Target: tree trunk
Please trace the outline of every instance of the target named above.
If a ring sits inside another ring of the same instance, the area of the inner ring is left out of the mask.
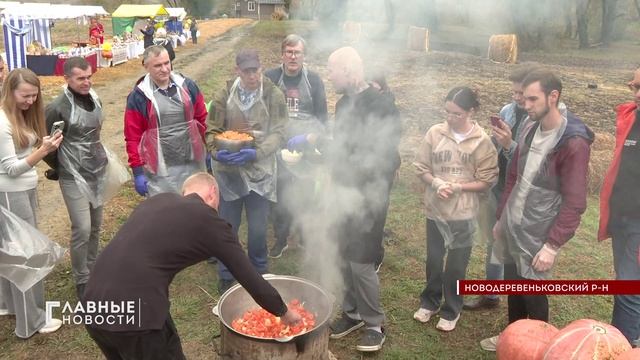
[[[385,13],[387,24],[387,33],[385,34],[389,35],[394,32],[395,26],[395,8],[392,2],[392,0],[386,0],[384,1],[385,9]]]
[[[579,41],[579,49],[589,48],[588,29],[588,9],[590,1],[588,0],[577,0],[576,6],[577,28],[577,33]]]
[[[638,0],[634,0],[634,4],[637,12],[637,16],[640,17],[640,2],[639,4]]]
[[[563,3],[563,11],[565,23],[565,27],[564,36],[568,38],[571,38],[573,34],[573,26],[571,14],[572,13],[571,9],[571,5],[572,1],[568,0],[564,0]]]
[[[612,41],[613,35],[614,24],[616,19],[617,5],[617,0],[602,0],[602,7],[603,12],[601,34],[601,40],[604,47],[609,46]]]

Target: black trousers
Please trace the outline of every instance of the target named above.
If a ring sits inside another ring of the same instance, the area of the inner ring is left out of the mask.
[[[508,318],[509,324],[521,319],[533,319],[548,322],[549,318],[549,307],[547,295],[508,295]],[[504,280],[528,280],[518,275],[516,264],[504,264]]]
[[[86,326],[87,331],[105,356],[107,360],[182,360],[186,359],[181,346],[181,342],[171,316],[168,314],[163,328],[159,330],[155,330],[124,332],[115,332],[98,329]]]

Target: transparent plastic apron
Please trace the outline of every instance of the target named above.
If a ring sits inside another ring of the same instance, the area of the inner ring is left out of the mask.
[[[71,104],[71,113],[68,121],[64,139],[58,150],[58,158],[62,167],[63,171],[73,176],[74,180],[80,191],[90,202],[94,208],[104,205],[103,196],[105,185],[105,172],[108,161],[106,152],[100,141],[100,136],[102,120],[102,110],[96,94],[91,90],[90,95],[95,106],[94,110],[90,112],[75,104],[73,94],[65,87],[64,92]]]
[[[547,240],[549,230],[554,223],[559,212],[562,201],[562,195],[556,190],[546,189],[533,184],[531,180],[542,176],[539,172],[545,167],[544,163],[548,154],[555,148],[566,128],[566,117],[546,152],[541,155],[543,160],[533,176],[518,176],[518,180],[514,186],[506,203],[500,219],[500,232],[497,241],[501,244],[493,251],[497,255],[508,253],[515,262],[519,275],[527,279],[540,280],[549,279],[551,271],[539,272],[533,269],[532,264],[533,259]],[[520,149],[527,148],[524,144],[526,135],[532,127],[538,126],[538,123],[531,122],[524,131],[520,141]],[[520,153],[518,174],[522,174],[526,166],[527,153]]]
[[[297,88],[287,89],[284,80],[284,67],[279,78],[277,85],[285,94],[288,110],[289,120],[287,128],[287,137],[290,138],[297,135],[312,133],[321,134],[325,132],[324,126],[313,114],[313,99],[311,93],[311,87],[308,77],[306,68],[303,67],[301,79]],[[279,150],[277,153],[278,165],[286,168],[290,173],[299,178],[316,178],[317,165],[320,161],[320,155],[315,153],[309,153],[305,152],[301,160],[294,164],[288,163],[282,160]]]
[[[472,246],[476,237],[477,225],[477,216],[479,209],[479,202],[476,194],[452,194],[449,199],[441,199],[438,195],[436,190],[429,186],[425,190],[425,199],[427,218],[435,222],[444,240],[445,249],[452,249],[468,247]],[[475,181],[474,173],[469,171],[468,166],[442,166],[447,172],[433,175],[448,182],[460,184]],[[433,144],[432,153],[444,152],[451,148],[451,144],[446,143],[454,140],[445,137],[437,144]],[[451,157],[457,157],[461,154],[457,151],[451,151]],[[459,217],[458,214],[474,214],[469,217]],[[481,138],[473,138],[464,141],[481,141]],[[434,167],[441,166],[434,163]],[[471,156],[468,161],[473,161]],[[451,165],[456,164],[452,161]]]
[[[226,201],[232,201],[248,195],[251,190],[271,201],[276,202],[276,160],[275,156],[268,156],[250,163],[240,166],[232,166],[223,164],[219,162],[214,162],[214,173],[219,184],[222,197]],[[238,77],[230,89],[226,105],[225,129],[247,132],[252,131],[268,135],[270,128],[270,118],[267,106],[264,102],[262,84],[253,102],[244,106],[239,100],[238,91],[240,81]],[[255,141],[258,147],[263,138],[256,135]]]
[[[149,128],[143,133],[139,147],[139,152],[145,164],[145,172],[148,178],[149,195],[167,192],[180,193],[183,182],[194,173],[205,169],[205,155],[204,144],[198,128],[199,124],[193,118],[193,107],[188,93],[178,85],[176,94],[171,97],[167,97],[166,102],[172,102],[176,104],[160,104],[154,98],[152,101],[157,120],[156,127]],[[181,112],[185,121],[173,122],[163,118],[167,117],[167,111]],[[150,118],[154,117],[150,113]]]

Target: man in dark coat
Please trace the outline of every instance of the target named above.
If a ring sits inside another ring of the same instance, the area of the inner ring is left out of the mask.
[[[214,256],[226,265],[237,280],[251,295],[257,303],[276,316],[281,316],[284,324],[294,324],[300,320],[300,315],[288,309],[278,292],[253,269],[230,225],[218,216],[219,195],[216,180],[208,173],[195,173],[184,182],[183,196],[173,193],[163,193],[146,200],[139,205],[98,258],[85,291],[85,309],[90,309],[93,303],[104,320],[100,323],[96,315],[91,324],[86,323],[88,332],[108,359],[185,359],[179,337],[170,314],[169,286],[177,273],[190,266]],[[117,320],[123,313],[129,315],[133,313],[135,321],[131,323]],[[124,305],[129,303],[137,304],[129,307]]]
[[[343,95],[336,105],[336,125],[332,139],[310,133],[300,145],[313,144],[324,154],[330,170],[332,185],[331,193],[338,202],[330,207],[339,219],[334,226],[340,252],[342,256],[341,267],[346,292],[342,304],[343,313],[331,326],[331,338],[341,338],[366,325],[366,329],[357,345],[357,350],[367,352],[380,350],[385,340],[383,327],[384,313],[380,304],[379,279],[375,270],[375,264],[382,252],[383,231],[388,207],[391,185],[399,164],[398,146],[402,130],[398,112],[392,95],[369,86],[365,80],[362,60],[354,48],[344,47],[331,54],[328,63],[329,79],[338,93]]]

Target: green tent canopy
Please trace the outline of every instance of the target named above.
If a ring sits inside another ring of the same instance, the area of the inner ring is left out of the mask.
[[[137,18],[153,18],[162,15],[170,15],[163,5],[145,5],[121,4],[112,14],[113,35],[122,35],[128,26],[133,27]]]

